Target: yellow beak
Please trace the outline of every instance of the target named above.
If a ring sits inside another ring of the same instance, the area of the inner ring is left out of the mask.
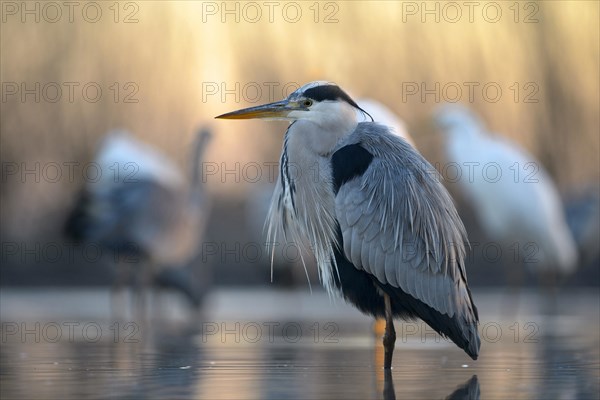
[[[275,102],[259,106],[247,108],[223,114],[214,118],[223,119],[251,119],[255,118],[268,119],[286,119],[289,112],[296,109],[290,106],[287,100],[283,100],[281,101]]]

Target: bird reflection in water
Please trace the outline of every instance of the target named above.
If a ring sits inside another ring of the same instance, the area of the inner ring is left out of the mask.
[[[480,388],[477,375],[473,375],[470,379],[461,385],[458,386],[450,395],[445,398],[447,400],[476,400],[480,399]],[[388,369],[384,369],[384,377],[383,400],[396,400],[396,395],[393,381],[392,370]]]

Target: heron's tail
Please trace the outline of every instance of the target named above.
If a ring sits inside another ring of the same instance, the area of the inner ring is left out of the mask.
[[[472,300],[470,291],[466,285],[461,282],[460,286],[463,297],[460,309],[451,316],[439,311],[398,288],[391,290],[386,290],[393,300],[392,307],[396,316],[403,318],[420,318],[438,333],[442,336],[450,339],[460,348],[464,350],[474,361],[478,358],[481,341],[477,330],[478,326],[478,311]]]

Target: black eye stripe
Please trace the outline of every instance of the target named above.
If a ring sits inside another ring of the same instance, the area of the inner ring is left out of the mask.
[[[358,108],[358,106],[351,97],[340,88],[336,85],[321,85],[308,89],[304,92],[304,96],[305,96],[316,101],[324,101],[326,100],[335,101],[339,99],[343,100],[355,107]]]
[[[330,100],[331,101],[342,100],[348,103],[370,117],[372,122],[373,119],[371,115],[360,107],[349,95],[336,85],[321,85],[306,90],[303,94],[306,97],[318,101]]]

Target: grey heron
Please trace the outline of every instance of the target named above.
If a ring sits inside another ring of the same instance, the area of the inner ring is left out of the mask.
[[[171,160],[154,148],[136,139],[126,131],[111,131],[103,140],[94,161],[100,170],[99,179],[86,183],[66,224],[67,234],[79,241],[92,243],[114,252],[118,265],[113,291],[120,290],[127,281],[134,281],[142,305],[144,287],[152,282],[177,288],[197,307],[200,302],[202,293],[194,287],[191,279],[183,273],[183,269],[199,252],[202,235],[208,214],[208,201],[201,182],[199,169],[203,153],[211,134],[206,130],[201,130],[197,135],[191,161],[192,177],[190,183]]]
[[[537,160],[516,144],[506,139],[488,132],[482,120],[466,107],[458,105],[447,105],[437,110],[434,119],[445,135],[447,159],[462,168],[462,176],[456,183],[466,201],[474,210],[478,221],[487,237],[500,245],[505,254],[512,253],[509,249],[516,249],[521,252],[523,261],[537,274],[548,277],[558,274],[567,274],[573,272],[577,263],[577,251],[575,242],[567,224],[560,196],[551,178]],[[468,173],[469,166],[474,168],[472,174]]]
[[[290,121],[284,140],[279,179],[273,195],[268,220],[270,241],[274,241],[280,232],[299,244],[307,241],[316,258],[321,281],[330,295],[340,294],[362,312],[387,321],[383,340],[385,369],[391,368],[396,335],[392,319],[397,317],[407,319],[419,317],[440,334],[449,338],[475,360],[479,356],[480,340],[477,330],[478,314],[469,289],[464,264],[466,233],[451,198],[434,173],[433,167],[406,141],[390,132],[389,128],[374,122],[358,122],[356,111],[362,108],[334,83],[318,81],[306,84],[281,101],[228,113],[216,117],[227,119],[263,118]]]

